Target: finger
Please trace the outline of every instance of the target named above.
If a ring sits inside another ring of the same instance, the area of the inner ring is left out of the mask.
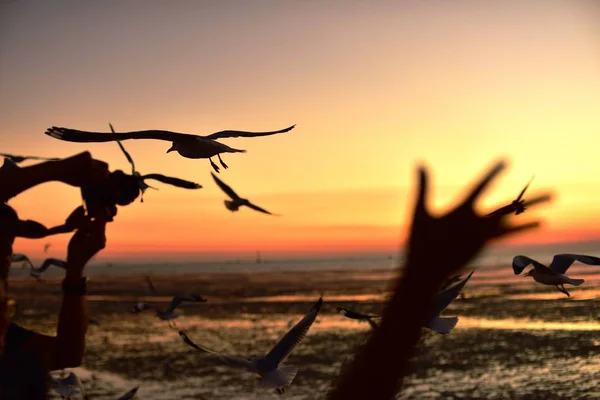
[[[534,205],[535,205],[552,201],[554,199],[554,195],[551,193],[546,193],[548,194],[538,196],[528,201],[524,202],[524,206],[526,207],[530,207]]]
[[[541,226],[541,222],[539,221],[532,222],[518,225],[508,226],[501,226],[498,232],[495,236],[496,238],[504,236],[512,235],[524,232],[530,230],[535,229]]]
[[[506,168],[507,164],[505,161],[498,161],[490,170],[471,192],[463,204],[473,204],[483,191],[491,182],[502,170]]]
[[[419,184],[416,205],[416,211],[426,211],[426,200],[428,192],[428,175],[427,170],[424,166],[420,166],[418,170],[419,180]]]

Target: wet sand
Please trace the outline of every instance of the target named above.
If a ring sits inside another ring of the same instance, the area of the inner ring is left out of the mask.
[[[80,375],[91,399],[115,399],[133,386],[141,385],[137,399],[272,399],[280,396],[257,385],[257,377],[249,373],[213,363],[202,354],[184,344],[167,322],[157,319],[151,311],[136,315],[128,312],[137,300],[150,301],[166,307],[172,294],[194,291],[209,299],[207,303],[187,303],[180,308],[182,316],[175,320],[177,328],[185,330],[193,340],[215,350],[244,357],[268,352],[280,337],[306,312],[322,292],[325,302],[319,316],[304,341],[290,356],[287,363],[299,366],[299,373],[283,398],[294,399],[322,399],[343,365],[370,332],[368,325],[344,318],[336,313],[336,307],[343,306],[374,313],[380,312],[380,303],[388,294],[393,273],[387,271],[273,272],[152,276],[159,295],[150,296],[143,276],[95,277],[89,282],[89,312],[101,325],[90,326],[84,365],[74,371]],[[456,300],[443,315],[459,315],[459,322],[453,333],[443,336],[424,329],[418,353],[412,363],[412,371],[400,398],[496,399],[517,398],[545,399],[572,398],[600,398],[600,277],[589,270],[578,270],[573,276],[585,276],[586,284],[571,291],[571,299],[552,288],[536,284],[530,279],[513,276],[510,270],[486,269],[475,273],[465,288],[465,298]],[[26,327],[50,334],[54,333],[60,302],[60,279],[50,278],[39,284],[34,279],[15,279],[11,281],[11,293],[18,301],[20,312],[15,321]]]

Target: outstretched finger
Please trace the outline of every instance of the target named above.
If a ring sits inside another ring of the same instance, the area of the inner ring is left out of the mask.
[[[419,178],[419,184],[416,205],[416,214],[420,211],[426,211],[426,199],[428,191],[428,175],[427,170],[424,166],[420,166],[418,170]]]
[[[524,202],[523,206],[527,207],[530,207],[538,204],[548,202],[553,200],[553,194],[549,193],[547,194],[538,196],[528,201]]]
[[[501,226],[495,236],[497,238],[501,237],[520,233],[540,227],[541,222],[539,221],[532,222],[518,225],[508,226]]]
[[[471,192],[463,204],[469,205],[473,204],[477,198],[490,183],[508,164],[504,161],[498,161],[494,166],[477,185]]]

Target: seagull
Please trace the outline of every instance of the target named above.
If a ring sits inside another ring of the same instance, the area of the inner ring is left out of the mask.
[[[428,323],[425,327],[441,334],[449,334],[454,328],[458,321],[458,317],[441,317],[440,315],[459,295],[464,287],[471,277],[474,272],[474,270],[463,280],[455,285],[442,290],[437,294],[433,301],[433,309]]]
[[[27,160],[31,160],[52,161],[56,161],[61,159],[59,158],[50,158],[34,156],[24,156],[8,154],[4,153],[0,153],[0,156],[4,157],[12,162],[12,163],[17,164]]]
[[[50,375],[51,381],[51,387],[60,395],[62,399],[68,399],[73,398],[79,395],[82,399],[87,400],[88,397],[80,380],[77,375],[72,372],[70,372],[68,376],[64,378],[55,378]]]
[[[539,196],[527,202],[521,199],[533,180],[535,176],[532,177],[526,186],[522,190],[517,198],[508,205],[500,208],[487,215],[489,217],[493,216],[506,215],[510,214],[514,212],[516,216],[517,215],[521,214],[529,207],[533,205],[551,200],[552,196],[546,195]]]
[[[156,190],[158,189],[149,185],[144,181],[147,179],[153,179],[163,183],[186,189],[199,189],[203,186],[193,182],[159,174],[147,174],[142,176],[135,168],[135,164],[130,154],[126,150],[121,142],[117,140],[117,143],[131,165],[132,169],[131,174],[138,179],[138,183],[141,193],[141,202],[143,202],[143,196],[145,191],[149,188]],[[113,124],[109,124],[111,131],[116,134],[112,125]]]
[[[45,271],[51,266],[55,266],[66,270],[67,265],[66,261],[54,258],[48,258],[43,261],[42,265],[38,268],[34,268],[33,265],[31,266],[30,275],[40,281]]]
[[[271,350],[266,356],[255,356],[248,358],[234,356],[224,355],[200,346],[192,342],[184,331],[179,330],[179,335],[186,344],[198,350],[211,354],[213,358],[221,362],[230,366],[242,368],[260,375],[259,383],[263,387],[276,389],[277,393],[282,394],[285,392],[285,387],[290,386],[298,371],[298,367],[291,365],[284,365],[285,360],[298,344],[303,340],[317,316],[323,301],[322,296],[311,308],[305,316],[290,330],[283,337]]]
[[[518,255],[513,258],[513,270],[515,275],[519,275],[530,263],[534,268],[527,272],[524,276],[526,277],[531,276],[536,282],[547,285],[554,285],[561,292],[570,297],[569,292],[564,288],[564,284],[570,284],[574,286],[579,286],[584,283],[584,279],[572,279],[564,274],[572,264],[577,261],[590,265],[600,265],[600,258],[586,255],[570,254],[556,254],[549,266],[545,266],[537,261],[522,255]]]
[[[134,398],[140,386],[136,386],[120,397],[119,396],[118,400],[129,400]]]
[[[226,208],[235,213],[242,206],[246,206],[257,211],[271,215],[280,216],[277,214],[273,214],[249,202],[249,200],[241,198],[234,192],[232,188],[223,182],[215,175],[211,171],[211,174],[217,184],[232,200],[223,200]]]
[[[364,314],[344,308],[337,307],[337,312],[346,317],[351,319],[355,319],[361,321],[367,321],[373,329],[377,329],[378,327],[377,323],[373,319],[382,317],[380,315],[368,314]]]
[[[15,263],[20,262],[22,263],[22,269],[26,267],[27,263],[31,268],[33,268],[33,264],[31,261],[25,254],[21,253],[13,253],[11,257],[11,263]]]
[[[47,253],[52,244],[50,243],[46,243],[44,246],[44,253]]]
[[[138,302],[131,310],[132,313],[137,313],[145,311],[151,309],[155,310],[156,316],[162,320],[167,320],[169,321],[179,317],[181,315],[173,311],[184,301],[191,302],[205,302],[208,300],[198,295],[182,295],[180,296],[174,296],[169,306],[163,311],[162,311],[152,304],[143,302]]]
[[[226,169],[229,168],[220,157],[220,153],[245,153],[246,150],[235,149],[215,140],[219,139],[228,138],[265,136],[288,132],[296,126],[293,125],[284,129],[265,132],[256,132],[229,130],[220,131],[207,136],[174,132],[161,130],[148,130],[117,133],[112,135],[104,133],[77,130],[54,126],[46,130],[45,134],[61,140],[73,142],[98,142],[119,141],[133,139],[151,139],[169,141],[173,144],[166,152],[176,151],[183,157],[191,159],[208,158],[213,169],[219,174],[219,167],[213,162],[211,157],[217,156],[222,167]]]

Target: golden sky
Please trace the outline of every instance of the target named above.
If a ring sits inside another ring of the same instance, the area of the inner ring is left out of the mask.
[[[355,1],[150,1],[58,2],[20,0],[0,6],[0,152],[64,157],[87,149],[115,169],[130,170],[116,143],[86,144],[61,142],[42,133],[52,125],[107,132],[110,121],[118,131],[157,129],[206,134],[225,129],[271,130],[297,124],[292,132],[272,137],[222,140],[248,153],[223,156],[230,168],[219,175],[241,195],[284,217],[269,217],[245,208],[233,214],[223,206],[224,195],[212,181],[208,160],[187,160],[174,153],[166,154],[168,141],[124,141],[142,173],[157,172],[197,181],[205,188],[191,192],[155,183],[161,190],[146,192],[145,201],[123,208],[108,229],[108,243],[102,257],[168,257],[173,254],[254,256],[254,252],[296,254],[331,252],[395,251],[404,236],[416,178],[415,166],[422,161],[432,168],[435,210],[443,210],[496,159],[506,156],[512,163],[482,204],[482,210],[513,199],[535,173],[529,194],[548,189],[555,190],[557,201],[514,220],[545,219],[545,228],[517,239],[522,242],[551,242],[600,238],[600,164],[597,157],[600,141],[600,1],[585,1]],[[48,225],[60,223],[80,201],[78,190],[52,183],[38,187],[10,202],[24,218],[36,219]],[[18,240],[14,250],[40,254],[44,241]],[[55,256],[63,256],[69,235],[50,238]]]

